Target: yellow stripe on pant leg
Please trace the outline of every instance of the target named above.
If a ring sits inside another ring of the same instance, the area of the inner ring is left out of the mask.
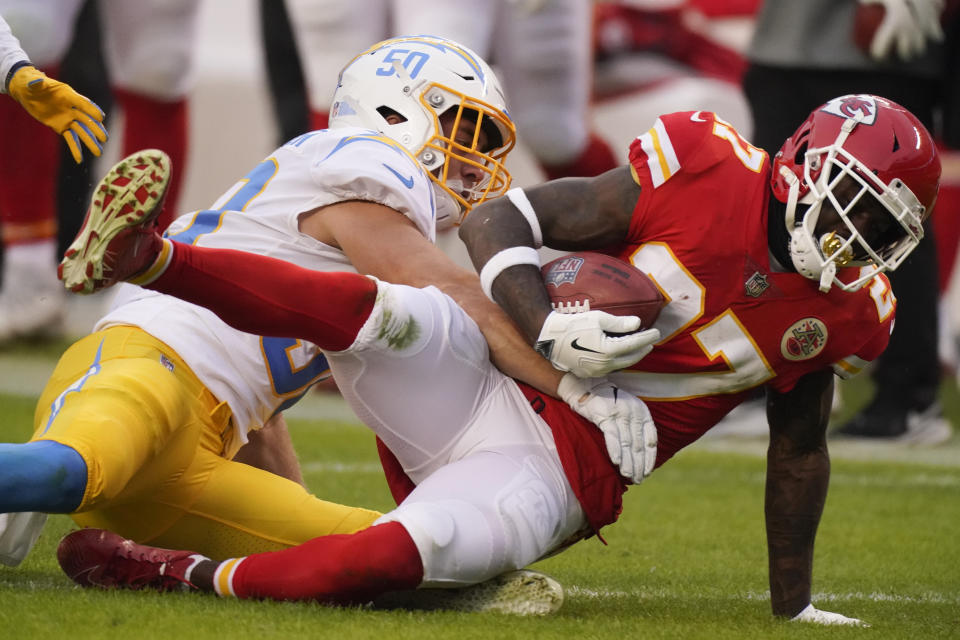
[[[74,519],[83,526],[102,526],[140,541],[158,535],[183,515],[183,505],[164,505],[156,503],[157,494],[181,478],[203,446],[222,451],[221,433],[229,426],[230,412],[223,410],[185,364],[166,345],[136,327],[112,327],[78,341],[64,354],[41,397],[35,417],[36,439],[50,439],[74,448],[83,456],[88,468],[88,489]],[[90,376],[91,362],[99,362],[99,371]],[[202,489],[202,483],[195,483],[194,498]],[[213,424],[211,416],[218,415],[218,424]],[[73,388],[86,375],[81,386]]]
[[[79,452],[87,464],[89,481],[78,512],[103,506],[125,494],[129,497],[130,483],[134,482],[141,486],[158,483],[187,467],[190,459],[173,460],[166,456],[162,468],[157,467],[157,461],[170,450],[173,441],[193,440],[182,444],[180,450],[193,451],[200,435],[182,433],[193,391],[186,386],[160,362],[160,352],[145,353],[140,349],[131,357],[123,334],[103,332],[82,341],[63,356],[43,395],[45,399],[53,396],[54,400],[45,407],[40,405],[36,414],[34,439],[52,440],[71,447]],[[150,463],[154,468],[152,474],[144,474],[144,466]],[[91,358],[91,347],[96,343],[96,355]],[[54,397],[58,385],[64,387]]]

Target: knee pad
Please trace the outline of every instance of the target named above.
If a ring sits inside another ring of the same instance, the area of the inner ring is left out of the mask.
[[[497,496],[496,507],[505,532],[506,553],[510,563],[516,568],[521,568],[545,556],[555,543],[565,512],[562,495],[552,488],[544,478],[551,475],[550,470],[536,458],[528,457],[524,462],[525,472],[517,475],[513,482],[504,487]]]
[[[418,314],[417,305],[410,303],[405,286],[392,284],[381,280],[376,280],[377,289],[376,300],[368,318],[352,344],[346,351],[377,350],[390,350],[398,356],[413,354],[421,349],[432,329],[428,311],[420,309]]]

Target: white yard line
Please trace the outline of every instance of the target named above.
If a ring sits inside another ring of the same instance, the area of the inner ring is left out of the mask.
[[[953,439],[944,444],[933,447],[913,447],[895,443],[828,440],[830,456],[832,460],[883,461],[954,467],[960,467],[960,438],[955,434]],[[749,437],[735,436],[723,437],[716,436],[708,438],[704,438],[692,445],[693,450],[733,453],[762,457],[766,456],[768,441],[766,437]]]
[[[733,601],[746,600],[768,601],[770,596],[769,592],[747,592],[727,594],[720,596],[709,594],[694,594],[663,589],[632,589],[628,591],[599,589],[588,589],[576,586],[564,586],[565,595],[574,599],[595,600],[625,599],[630,598],[651,599],[683,596],[688,599],[714,600],[718,597]],[[929,592],[914,596],[877,592],[859,592],[839,593],[819,592],[812,594],[812,602],[840,602],[861,601],[910,603],[960,604],[960,593],[949,593]]]
[[[946,444],[934,447],[910,447],[898,444],[850,441],[831,441],[829,446],[832,460],[885,461],[939,466],[960,467],[960,437],[956,436]],[[0,354],[0,393],[29,396],[35,396],[40,393],[55,365],[55,361],[49,358],[37,358],[22,354]],[[321,392],[308,394],[286,413],[288,417],[296,419],[327,419],[362,426],[344,400],[336,393]],[[767,439],[763,437],[730,436],[705,437],[693,445],[691,449],[732,453],[762,457],[766,455]],[[957,478],[949,476],[939,479],[935,475],[925,479],[918,477],[917,484],[936,485],[948,487],[957,487]],[[883,479],[847,479],[862,484],[883,484]],[[840,482],[835,472],[831,482]]]
[[[378,463],[348,463],[326,462],[308,462],[301,465],[303,473],[322,473],[326,474],[339,473],[370,473],[378,475],[383,475],[383,467]]]

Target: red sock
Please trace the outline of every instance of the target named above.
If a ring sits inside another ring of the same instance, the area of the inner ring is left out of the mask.
[[[592,133],[584,150],[575,160],[563,165],[546,165],[542,167],[549,180],[567,177],[574,177],[578,176],[589,177],[599,175],[618,166],[616,157],[608,143],[597,135]]]
[[[125,121],[123,136],[125,155],[147,148],[158,148],[167,153],[171,160],[172,175],[165,202],[165,208],[159,220],[161,230],[165,229],[172,220],[179,212],[179,195],[184,169],[187,161],[188,129],[188,103],[184,99],[166,102],[131,92],[117,89],[113,92],[124,111]]]
[[[281,260],[240,251],[200,247],[174,242],[175,246],[169,267],[147,287],[208,308],[236,329],[258,335],[306,339],[327,350],[340,351],[350,346],[372,311],[377,292],[376,283],[367,277],[347,272],[321,272],[303,268]]]
[[[416,588],[423,580],[422,560],[411,537],[400,523],[390,522],[352,534],[332,535],[316,538],[289,549],[249,556],[237,565],[231,580],[220,572],[217,577],[217,591],[223,595],[232,592],[237,598],[266,598],[278,600],[313,600],[336,604],[364,603],[385,592]]]
[[[63,139],[45,125],[32,118],[15,100],[5,98],[0,101],[0,138],[3,146],[0,155],[0,219],[2,223],[4,244],[32,242],[55,237],[57,228],[56,209],[56,183],[59,170],[60,154],[59,145],[63,144]],[[43,69],[49,76],[56,77],[55,69]]]

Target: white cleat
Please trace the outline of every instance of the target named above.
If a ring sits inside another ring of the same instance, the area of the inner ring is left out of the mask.
[[[155,222],[160,213],[171,174],[170,160],[164,152],[156,149],[146,149],[130,155],[114,165],[96,187],[83,225],[78,235],[65,253],[57,273],[65,288],[76,293],[91,293],[148,268],[156,254],[160,238]]]
[[[557,581],[545,574],[529,570],[517,570],[508,572],[484,582],[472,586],[448,589],[431,588],[385,594],[374,601],[374,608],[401,608],[421,610],[444,610],[464,612],[488,612],[524,616],[552,614],[559,610],[564,600],[563,588]]]

